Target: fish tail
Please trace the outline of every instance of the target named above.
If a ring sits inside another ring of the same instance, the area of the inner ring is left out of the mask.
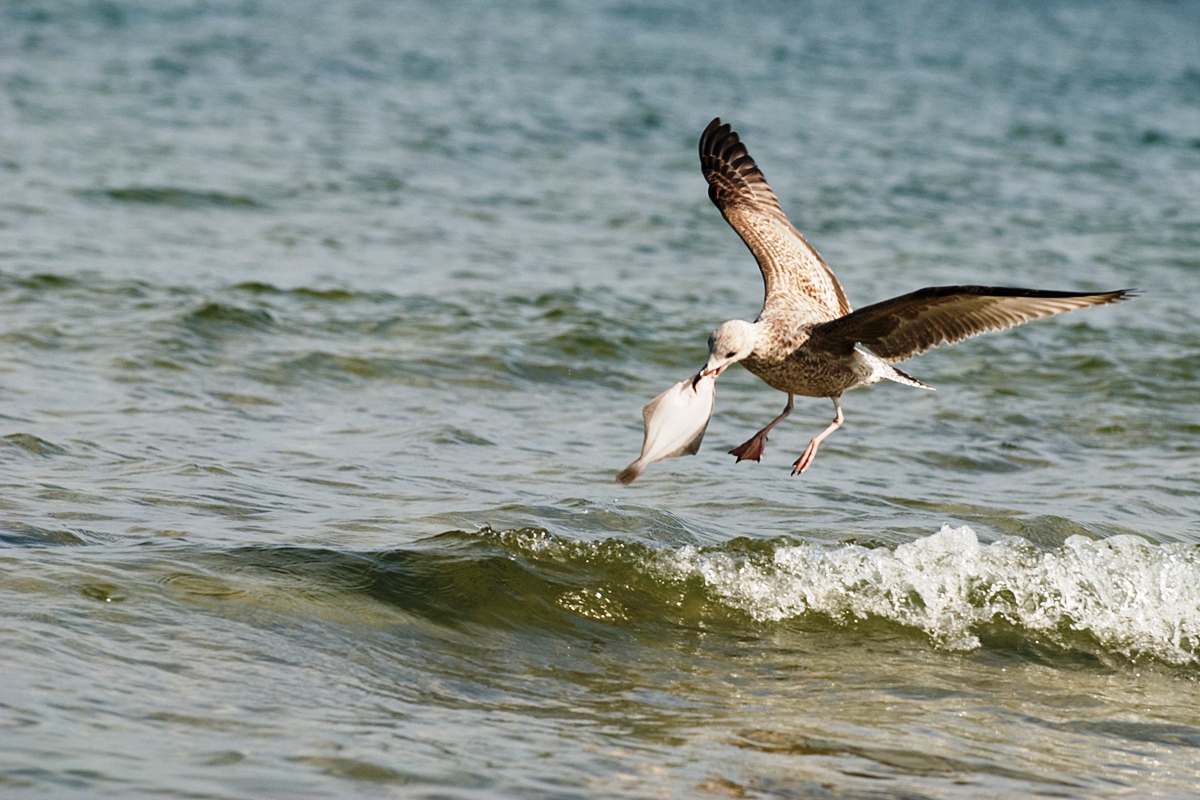
[[[617,475],[616,480],[623,484],[629,484],[639,476],[644,469],[645,465],[640,458],[633,462]]]

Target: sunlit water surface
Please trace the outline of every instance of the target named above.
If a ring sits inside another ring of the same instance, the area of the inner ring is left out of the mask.
[[[1189,3],[889,4],[204,2],[25,0],[0,6],[0,787],[4,796],[1013,798],[1190,797],[1200,781],[1200,462],[1200,11]],[[802,478],[788,467],[833,411],[828,401],[803,399],[755,465],[724,454],[781,410],[785,398],[736,368],[718,382],[716,415],[699,456],[654,465],[629,488],[612,480],[641,445],[640,406],[703,363],[707,333],[724,319],[755,316],[762,287],[751,258],[708,201],[694,150],[700,129],[716,114],[735,123],[796,222],[836,270],[856,307],[929,284],[980,283],[1080,290],[1138,288],[1140,297],[932,352],[904,367],[938,392],[882,384],[845,397],[846,422]]]

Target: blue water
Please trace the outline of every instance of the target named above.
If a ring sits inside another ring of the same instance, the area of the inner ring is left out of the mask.
[[[45,797],[433,797],[1078,798],[1191,797],[1200,777],[1200,205],[1200,10],[1187,3],[749,3],[89,2],[25,0],[0,7],[0,795]],[[736,367],[718,381],[715,414],[699,455],[655,464],[629,488],[613,480],[641,446],[641,406],[704,363],[706,335],[725,319],[755,317],[763,295],[754,261],[708,200],[695,149],[700,130],[718,114],[738,130],[794,221],[835,270],[855,308],[930,284],[979,283],[1083,291],[1137,288],[1139,297],[935,350],[903,366],[938,392],[881,384],[845,396],[846,421],[802,477],[789,466],[833,414],[829,401],[800,398],[756,465],[725,454],[780,411],[786,398]]]

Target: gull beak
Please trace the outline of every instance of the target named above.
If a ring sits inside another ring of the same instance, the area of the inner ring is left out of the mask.
[[[693,381],[693,387],[697,384],[702,377],[707,377],[711,375],[714,379],[718,377],[728,365],[728,363],[715,365],[706,364],[696,376]]]

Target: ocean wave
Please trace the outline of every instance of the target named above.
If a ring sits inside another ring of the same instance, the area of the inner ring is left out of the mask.
[[[1041,659],[1084,655],[1111,664],[1151,661],[1189,669],[1200,665],[1200,547],[1175,543],[1155,544],[1129,534],[1098,540],[1074,534],[1058,547],[1043,548],[1017,536],[982,544],[972,528],[945,526],[935,534],[892,547],[738,538],[717,546],[652,544],[625,537],[577,540],[536,528],[448,532],[394,550],[355,552],[319,548],[250,546],[171,559],[173,574],[221,581],[230,593],[255,598],[254,608],[272,597],[291,614],[320,616],[370,604],[455,630],[535,630],[552,637],[598,637],[643,632],[658,640],[669,630],[704,630],[713,635],[759,635],[783,624],[827,636],[841,629],[868,636],[888,628],[923,637],[934,647],[948,651],[1001,650]]]
[[[970,527],[945,526],[937,533],[893,548],[742,540],[717,547],[686,546],[658,550],[625,548],[643,577],[678,586],[699,583],[708,598],[761,624],[818,617],[842,626],[874,618],[921,631],[938,647],[958,651],[980,648],[983,631],[1004,625],[1027,637],[1065,649],[1078,648],[1081,640],[1133,661],[1147,657],[1178,666],[1200,665],[1200,547],[1182,544],[1154,544],[1131,534],[1096,540],[1075,534],[1057,548],[1041,549],[1023,538],[1009,537],[984,545]],[[527,552],[568,561],[610,560],[620,546],[614,543],[569,543],[551,537],[508,533],[503,538]],[[561,593],[560,606],[601,619],[619,619],[622,605],[609,587],[593,586]]]
[[[167,186],[129,186],[105,189],[80,190],[79,194],[85,198],[182,209],[213,208],[231,209],[254,208],[263,208],[263,203],[247,195],[217,191]]]
[[[938,533],[893,547],[739,538],[718,546],[654,545],[621,537],[587,540],[557,536],[539,528],[446,532],[391,551],[357,553],[301,548],[239,548],[217,558],[237,562],[219,573],[289,575],[333,603],[348,592],[449,627],[531,627],[593,636],[595,623],[633,629],[679,626],[734,631],[793,623],[825,632],[875,621],[924,634],[933,646],[951,651],[1031,646],[1039,652],[1084,653],[1134,662],[1149,659],[1181,667],[1200,666],[1200,546],[1154,543],[1129,534],[1098,540],[1074,534],[1058,547],[1042,548],[1018,536],[982,544],[972,528],[945,526]]]
[[[745,558],[691,546],[657,556],[652,568],[674,581],[698,577],[715,596],[761,621],[776,621],[818,613],[840,622],[876,617],[919,629],[939,645],[956,651],[978,648],[980,627],[1000,622],[1064,645],[1070,632],[1084,632],[1107,650],[1134,659],[1146,655],[1177,665],[1196,664],[1200,656],[1200,552],[1194,545],[1155,544],[1129,534],[1096,541],[1079,535],[1069,537],[1061,547],[1043,551],[1024,539],[1010,537],[984,546],[971,528],[945,526],[937,534],[892,548],[832,547],[803,544],[776,547],[767,559]]]

